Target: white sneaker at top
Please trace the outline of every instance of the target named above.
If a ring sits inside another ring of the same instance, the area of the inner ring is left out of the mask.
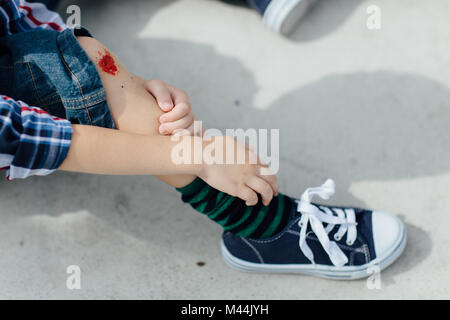
[[[303,17],[316,0],[272,0],[269,4],[264,12],[263,16],[263,20],[268,27],[273,31],[279,33],[283,35],[288,35]]]

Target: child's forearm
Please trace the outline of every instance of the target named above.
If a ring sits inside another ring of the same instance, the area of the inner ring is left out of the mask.
[[[177,164],[171,159],[171,155],[173,147],[180,142],[171,141],[170,137],[164,136],[147,136],[127,133],[121,131],[89,126],[79,125],[73,125],[73,133],[71,146],[68,155],[59,170],[98,174],[129,175],[155,175],[178,174],[189,174],[198,175],[202,165],[196,164]],[[186,143],[194,143],[194,139],[200,139],[199,137],[182,137]]]
[[[233,148],[233,156],[243,154],[245,159],[256,158],[244,145],[229,137],[214,137],[211,141],[207,141],[201,137],[189,136],[180,137],[180,141],[172,141],[171,137],[165,136],[151,136],[132,134],[117,130],[81,125],[73,125],[72,142],[67,157],[60,167],[59,170],[99,174],[126,175],[191,175],[198,176],[211,186],[221,191],[240,198],[250,205],[256,204],[258,200],[257,193],[261,194],[266,206],[278,191],[278,184],[275,176],[262,173],[268,170],[256,161],[252,164],[248,163],[240,164],[234,160],[232,164],[220,164],[213,161],[211,150],[205,149],[211,145],[215,153],[225,155],[229,145]],[[178,163],[172,159],[173,150],[182,143],[183,151],[191,150],[190,164]],[[194,159],[201,159],[205,154],[207,158],[199,164],[194,164]]]

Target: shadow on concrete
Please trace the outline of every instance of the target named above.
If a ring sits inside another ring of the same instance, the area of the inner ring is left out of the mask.
[[[350,16],[357,6],[361,4],[361,1],[357,0],[317,0],[316,4],[311,9],[309,13],[305,16],[291,33],[288,38],[294,41],[301,42],[312,41],[332,33],[342,25],[349,16]]]
[[[389,286],[395,285],[396,281],[394,279],[395,275],[402,273],[413,268],[425,260],[430,253],[432,248],[432,241],[426,232],[421,228],[408,223],[406,223],[407,231],[407,245],[403,254],[393,265],[381,273],[382,285]],[[406,219],[401,215],[402,220]]]

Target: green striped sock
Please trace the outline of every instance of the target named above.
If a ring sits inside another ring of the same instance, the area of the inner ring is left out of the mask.
[[[210,186],[198,177],[190,184],[182,188],[176,188],[182,195],[182,201],[188,203],[197,211],[204,214],[223,227],[225,231],[231,232],[240,236],[254,238],[265,238],[270,237],[278,233],[285,227],[289,220],[293,203],[292,199],[280,193],[277,197],[274,197],[269,206],[264,206],[260,199],[256,205],[251,207],[247,206],[243,200],[229,195],[219,191]]]

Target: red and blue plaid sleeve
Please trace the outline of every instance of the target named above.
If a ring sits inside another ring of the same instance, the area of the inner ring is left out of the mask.
[[[6,96],[0,95],[0,168],[7,169],[7,178],[11,180],[17,178],[24,178],[34,175],[46,175],[51,173],[57,169],[62,163],[66,157],[70,146],[73,129],[69,121],[52,116],[41,109],[35,107],[31,107],[20,101],[16,101]]]
[[[35,29],[47,29],[61,31],[67,28],[62,19],[57,13],[47,9],[45,5],[41,3],[32,3],[22,0],[0,0],[0,36],[17,33],[24,32]]]

